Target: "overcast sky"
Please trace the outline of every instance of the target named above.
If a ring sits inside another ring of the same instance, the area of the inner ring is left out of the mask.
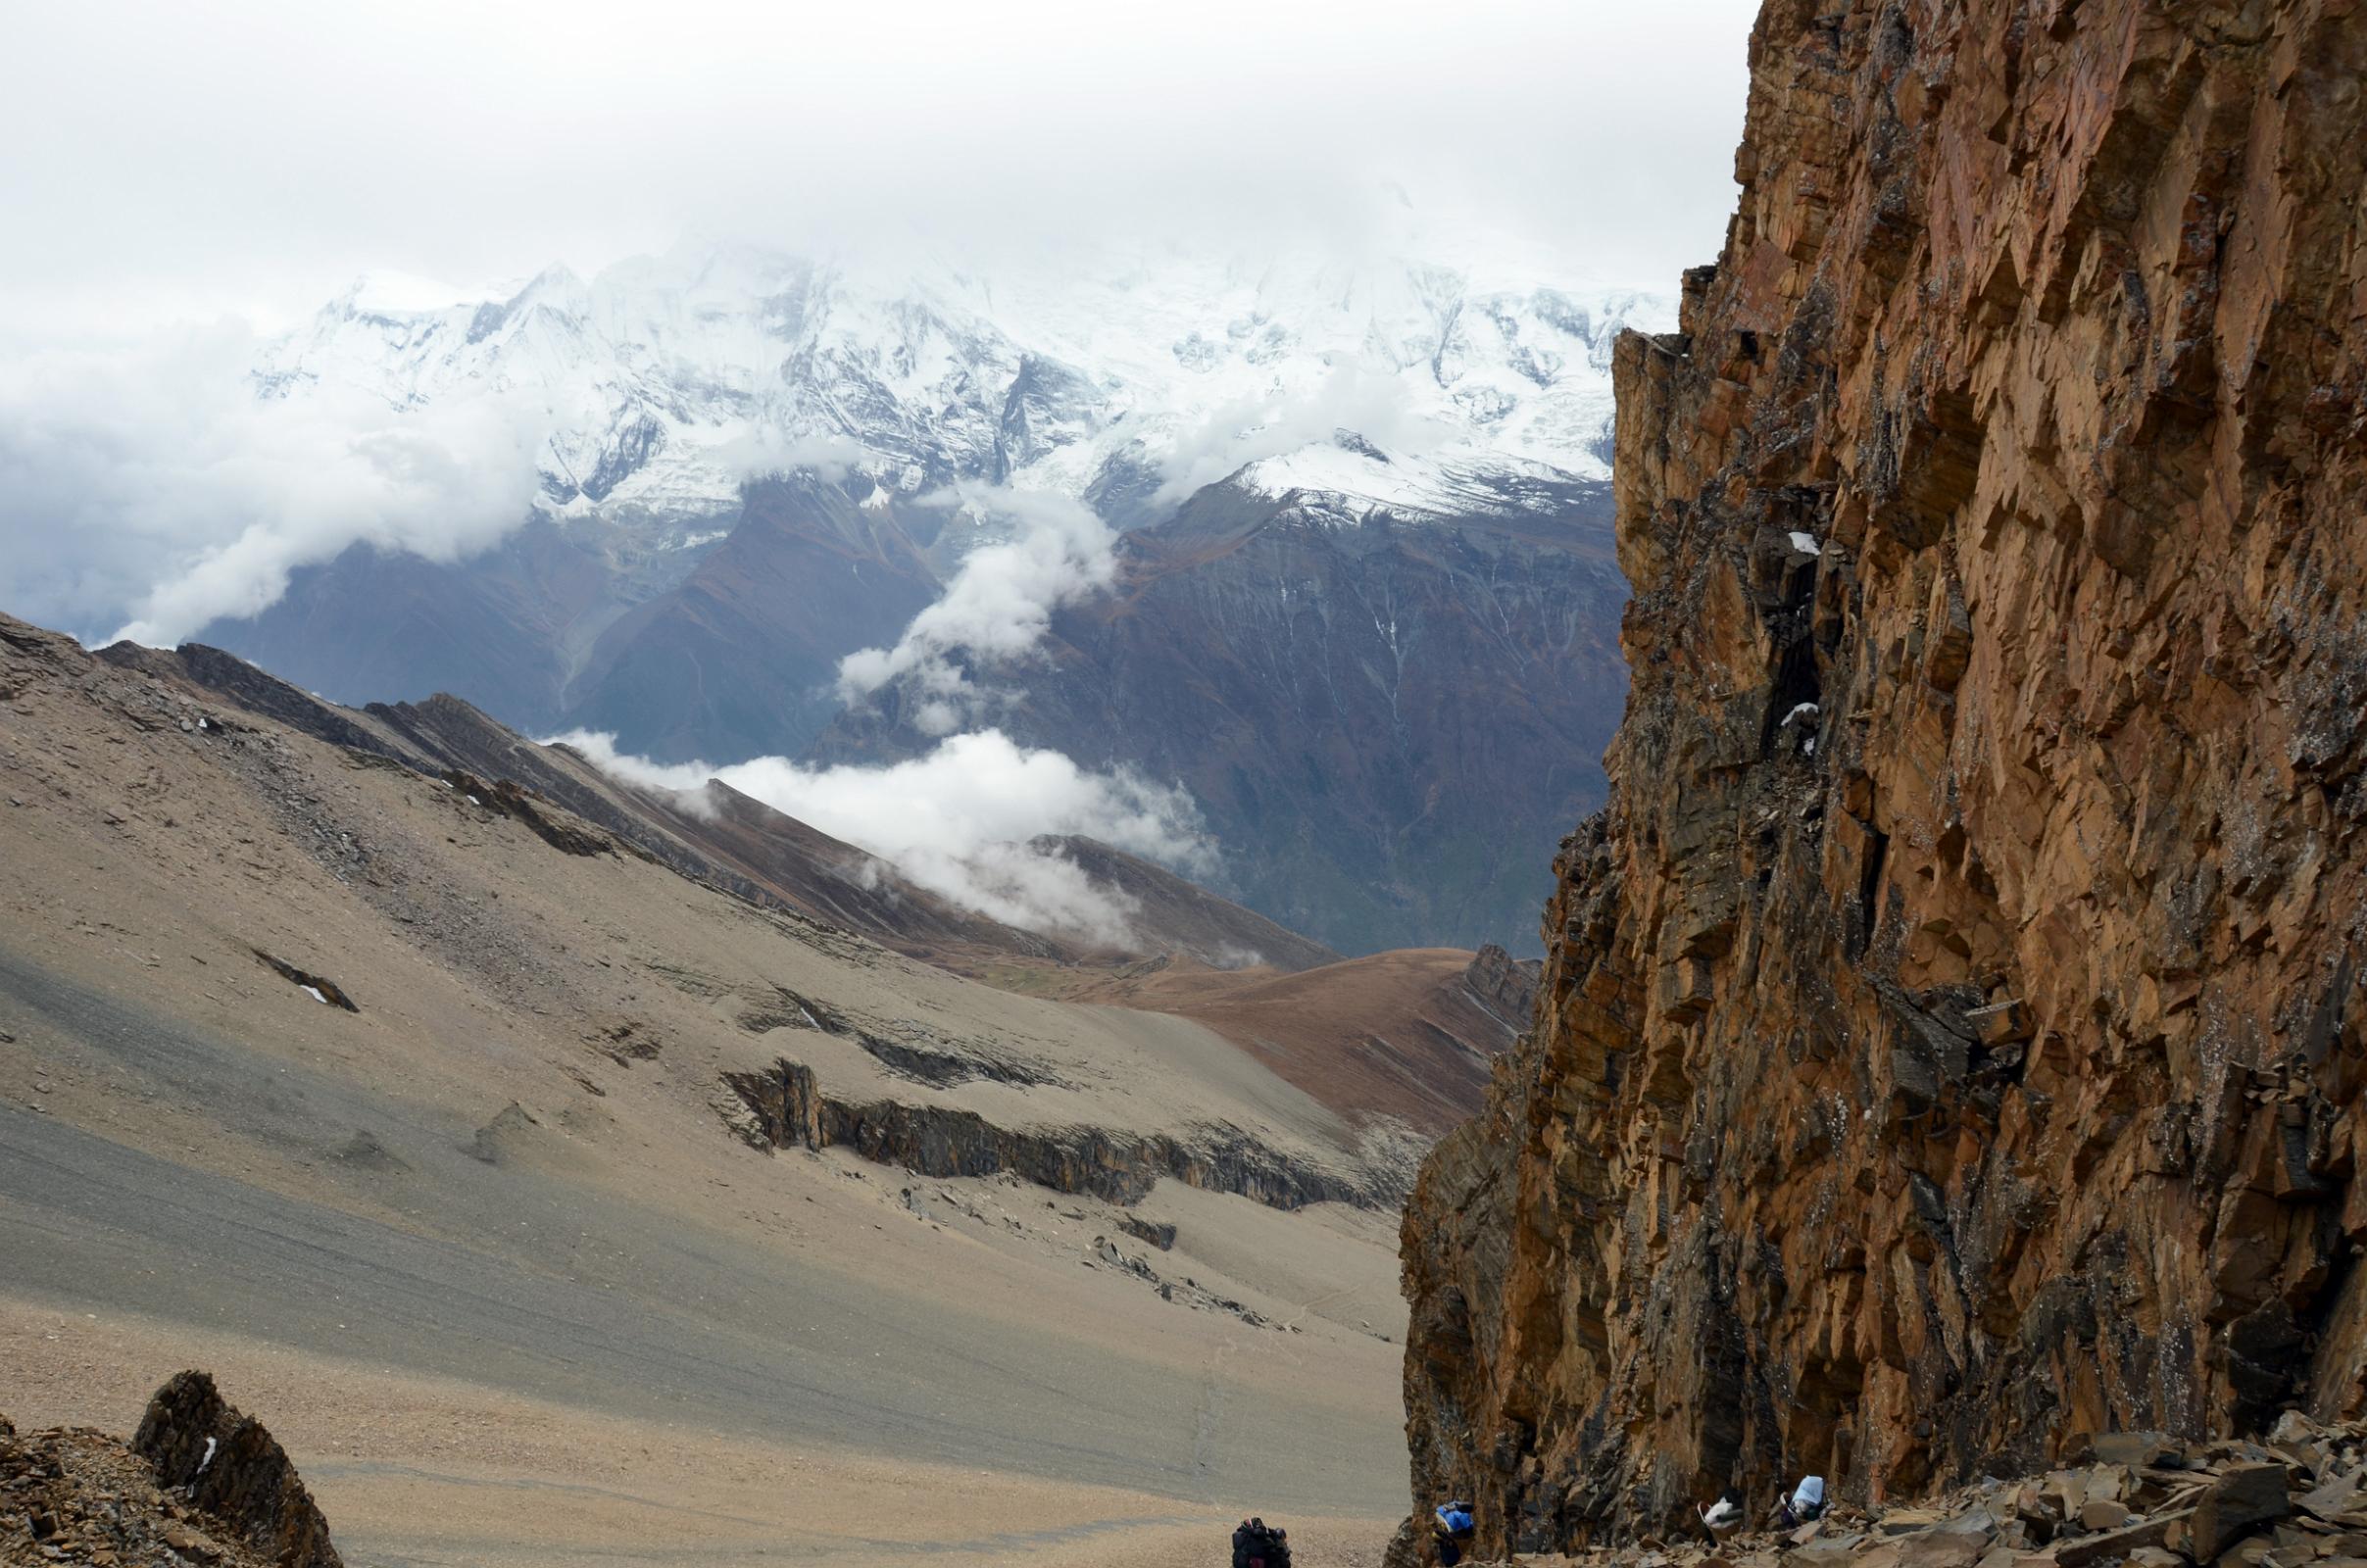
[[[1060,234],[1208,233],[1225,242],[1355,245],[1382,190],[1401,187],[1428,220],[1516,234],[1567,261],[1572,279],[1672,286],[1678,270],[1713,256],[1729,206],[1752,0],[1174,0],[1156,6],[1100,0],[845,0],[825,6],[725,0],[337,3],[274,0],[204,6],[81,0],[13,7],[0,86],[0,333],[16,339],[109,334],[235,314],[266,329],[288,323],[367,270],[395,270],[466,285],[525,274],[556,259],[588,273],[619,256],[665,248],[686,231],[823,246],[912,233],[991,247]]]

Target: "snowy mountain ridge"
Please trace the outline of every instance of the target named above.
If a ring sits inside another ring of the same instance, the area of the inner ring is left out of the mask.
[[[558,517],[596,514],[675,546],[705,541],[750,473],[812,465],[871,476],[880,504],[964,482],[1060,493],[1129,522],[1229,474],[1272,495],[1299,489],[1341,500],[1343,517],[1378,507],[1413,514],[1550,508],[1572,482],[1606,478],[1610,346],[1622,326],[1666,330],[1674,302],[1635,291],[1555,289],[1495,266],[1257,264],[1171,251],[1113,253],[981,275],[939,264],[817,261],[744,245],[688,245],[609,268],[587,281],[557,266],[514,289],[460,291],[393,276],[364,279],[260,356],[253,384],[269,400],[364,393],[403,410],[472,396],[512,401],[541,429],[539,509]]]

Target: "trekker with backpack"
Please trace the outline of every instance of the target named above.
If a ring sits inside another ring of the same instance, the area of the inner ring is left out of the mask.
[[[1268,1525],[1259,1517],[1255,1516],[1242,1522],[1233,1535],[1233,1568],[1291,1568],[1291,1555],[1286,1529]]]
[[[1825,1512],[1825,1484],[1821,1476],[1807,1476],[1802,1478],[1794,1492],[1778,1506],[1778,1529],[1790,1529],[1819,1520]]]
[[[1432,1524],[1434,1545],[1441,1568],[1455,1568],[1474,1534],[1475,1524],[1470,1503],[1460,1500],[1452,1500],[1435,1508]]]

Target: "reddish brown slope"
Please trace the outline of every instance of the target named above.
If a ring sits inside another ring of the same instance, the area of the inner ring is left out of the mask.
[[[1107,1000],[1194,1018],[1249,1050],[1276,1073],[1352,1118],[1397,1117],[1432,1137],[1470,1114],[1479,1104],[1493,1059],[1525,1028],[1533,999],[1535,966],[1516,964],[1500,950],[1399,950],[1282,976],[1265,969],[1227,973],[1185,962],[1095,983],[1073,993],[1080,1000]]]

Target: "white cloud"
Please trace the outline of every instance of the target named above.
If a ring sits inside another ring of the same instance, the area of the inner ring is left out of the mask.
[[[907,680],[923,696],[916,719],[926,732],[945,735],[975,716],[987,699],[969,680],[966,665],[1005,666],[1028,655],[1048,631],[1052,611],[1109,586],[1115,576],[1114,534],[1087,506],[1062,495],[963,484],[930,499],[940,505],[960,505],[984,518],[1016,529],[1010,538],[971,550],[939,599],[915,615],[892,648],[860,650],[840,662],[839,690],[842,700],[853,704],[896,681]]]
[[[257,343],[242,327],[167,335],[136,346],[63,348],[0,358],[0,595],[15,612],[88,635],[110,631],[126,605],[134,617],[116,634],[153,643],[175,642],[219,616],[249,615],[276,600],[295,566],[324,561],[358,540],[450,562],[486,547],[524,518],[535,489],[534,432],[520,413],[487,396],[404,414],[366,398],[329,395],[278,401],[257,400],[246,377]]]
[[[1211,0],[1195,7],[1112,7],[1088,0],[897,0],[830,7],[682,0],[658,19],[631,0],[525,0],[494,8],[460,0],[243,0],[220,7],[86,1],[15,7],[0,72],[0,332],[261,307],[289,318],[373,268],[484,279],[560,256],[588,270],[697,226],[719,226],[806,249],[912,222],[970,249],[981,236],[1022,246],[1084,228],[1272,237],[1280,229],[1352,239],[1387,180],[1447,220],[1512,221],[1610,280],[1672,285],[1678,270],[1713,257],[1727,217],[1753,0]]]
[[[1058,751],[1020,747],[998,729],[950,736],[924,756],[882,766],[809,767],[772,756],[720,767],[702,762],[666,765],[618,752],[610,733],[578,731],[554,738],[619,779],[642,787],[677,791],[693,807],[712,778],[889,861],[909,880],[962,906],[1021,928],[1128,945],[1134,902],[1115,889],[1094,884],[1073,861],[1031,846],[1042,835],[1083,835],[1197,875],[1216,869],[1216,855],[1187,791],[1153,783],[1126,769],[1092,772]]]
[[[1421,454],[1455,433],[1452,426],[1418,413],[1394,377],[1353,365],[1341,365],[1317,386],[1302,394],[1250,399],[1221,408],[1181,435],[1161,459],[1162,482],[1155,500],[1168,506],[1258,460],[1294,452],[1347,429],[1376,446],[1400,454]]]
[[[701,229],[804,251],[912,250],[993,276],[1002,259],[1042,260],[1047,241],[1291,251],[1350,260],[1393,253],[1409,212],[1424,234],[1464,236],[1473,256],[1519,253],[1563,281],[1671,285],[1679,269],[1714,256],[1729,213],[1752,0],[1485,0],[1451,8],[1414,0],[1217,0],[1191,11],[1041,0],[988,8],[935,0],[826,8],[686,0],[655,27],[630,0],[484,7],[454,0],[247,0],[222,8],[91,1],[15,9],[0,74],[0,593],[12,611],[94,636],[119,626],[163,639],[263,604],[291,567],[363,538],[448,559],[482,547],[521,517],[533,475],[510,450],[511,420],[444,402],[437,422],[360,406],[258,407],[224,389],[247,368],[245,328],[186,330],[229,313],[267,331],[295,325],[361,273],[491,280],[563,258],[584,273]],[[1172,453],[1169,477],[1214,476],[1282,444],[1271,410],[1247,409]],[[184,335],[129,350],[58,352],[57,345],[165,330]],[[1300,427],[1344,423],[1390,447],[1356,418],[1309,408]],[[797,465],[803,455],[749,451],[749,471]],[[991,124],[991,168],[959,153]],[[944,724],[968,710],[949,697],[930,710]]]
[[[738,426],[732,435],[709,448],[710,461],[745,481],[760,480],[802,470],[812,472],[828,484],[840,483],[873,455],[849,437],[835,434],[809,434],[787,439],[764,423]]]

